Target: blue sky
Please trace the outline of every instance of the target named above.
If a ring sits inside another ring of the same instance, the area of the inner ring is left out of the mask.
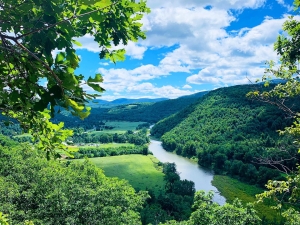
[[[114,64],[104,60],[99,60],[98,53],[99,49],[93,38],[88,36],[78,39],[84,45],[77,51],[81,58],[80,68],[76,71],[86,77],[101,73],[104,79],[103,86],[106,90],[102,95],[101,99],[110,100],[118,98],[158,98],[162,97],[173,98],[205,90],[210,90],[226,86],[249,83],[249,80],[254,82],[263,75],[266,60],[279,60],[273,49],[273,44],[281,30],[282,25],[289,15],[294,14],[292,0],[163,0],[148,0],[148,5],[151,9],[151,13],[142,18],[143,28],[147,34],[147,39],[136,43],[130,42],[127,46],[123,46],[128,53],[125,61]],[[90,91],[88,87],[85,86],[86,90]]]

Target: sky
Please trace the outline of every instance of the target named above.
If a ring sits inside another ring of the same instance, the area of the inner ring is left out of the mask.
[[[104,81],[101,86],[106,90],[99,99],[110,100],[121,98],[174,98],[216,88],[242,84],[250,84],[263,76],[266,60],[278,61],[278,56],[273,49],[273,45],[278,35],[282,33],[282,25],[289,15],[295,14],[292,0],[148,0],[147,4],[152,11],[142,19],[143,25],[142,29],[146,31],[147,39],[129,43],[125,48],[127,52],[125,61],[115,64],[108,61],[99,59],[99,46],[93,41],[93,37],[86,36],[78,39],[83,45],[77,51],[81,59],[80,68],[76,71],[82,74],[87,78],[99,73],[103,76]],[[85,90],[92,93],[90,87],[84,86]]]

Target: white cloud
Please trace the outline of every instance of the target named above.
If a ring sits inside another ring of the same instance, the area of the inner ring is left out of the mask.
[[[147,39],[141,41],[137,44],[132,42],[125,46],[128,56],[137,59],[142,59],[146,51],[160,48],[164,53],[163,57],[157,65],[150,64],[142,65],[132,69],[101,68],[97,70],[103,75],[104,81],[103,86],[107,90],[122,96],[149,96],[174,98],[183,95],[194,93],[191,84],[212,84],[216,87],[248,83],[262,77],[264,70],[264,64],[266,60],[278,60],[277,56],[273,49],[273,44],[282,27],[283,22],[287,19],[287,14],[280,19],[275,19],[267,15],[260,25],[253,27],[244,27],[240,29],[229,31],[230,25],[234,22],[238,23],[240,13],[247,8],[256,9],[265,5],[266,0],[177,0],[168,1],[152,0],[147,2],[152,12],[142,19],[143,29],[147,31]],[[155,79],[168,76],[177,76],[173,73],[182,73],[189,74],[186,80],[187,84],[178,84],[179,88],[169,85],[159,87],[155,86]],[[91,37],[85,37],[82,41],[85,48],[95,52],[98,47],[91,42]],[[284,0],[276,0],[278,4],[288,7]],[[163,49],[174,49],[167,52]]]
[[[292,11],[293,9],[293,5],[290,5],[284,2],[286,1],[282,0],[276,0],[278,4],[279,4],[288,9],[288,11]]]
[[[127,46],[124,46],[124,47],[126,51],[126,55],[127,55],[134,59],[142,59],[146,50],[147,50],[147,48],[143,46],[139,46],[139,45],[133,42],[129,42]]]
[[[111,88],[114,90],[118,89],[122,94],[114,92],[113,95],[106,95],[104,92],[104,96],[100,98],[102,99],[109,100],[113,100],[113,99],[125,97],[128,98],[161,98],[161,97],[173,99],[184,95],[188,95],[196,93],[195,91],[183,90],[179,88],[174,87],[170,85],[165,85],[161,87],[157,87],[151,83],[147,82],[146,83],[142,83],[128,86],[122,86],[122,90],[119,85],[119,87]]]
[[[149,83],[141,83],[141,84],[133,86],[127,88],[127,92],[128,91],[132,93],[136,92],[144,94],[151,93],[152,93],[157,97],[162,97],[171,98],[169,99],[177,98],[184,95],[189,95],[194,93],[193,91],[183,90],[180,89],[172,86],[171,85],[167,85],[160,87],[155,87],[153,84]]]
[[[186,89],[191,89],[192,87],[191,86],[186,84],[187,85],[185,85],[181,88]]]
[[[228,11],[214,8],[210,10],[207,10],[203,8],[198,8],[190,9],[182,7],[170,7],[168,8],[161,8],[153,9],[151,13],[144,18],[143,22],[147,31],[147,39],[141,44],[151,47],[171,46],[175,44],[186,45],[192,48],[210,48],[209,44],[209,40],[214,39],[223,38],[228,36],[223,28],[229,26],[231,22],[235,20],[235,19]]]
[[[194,94],[196,92],[186,90],[182,90],[174,87],[170,85],[167,85],[159,88],[155,88],[154,90],[154,94],[158,95],[156,96],[164,97],[172,99],[177,98],[181,96]]]
[[[263,23],[253,28],[245,28],[236,33],[228,35],[228,37],[210,41],[211,49],[207,50],[208,49],[194,51],[186,46],[181,46],[173,52],[168,54],[164,60],[169,57],[174,61],[180,62],[183,64],[188,64],[190,68],[196,69],[200,70],[198,74],[194,74],[187,78],[187,83],[200,84],[207,84],[209,83],[227,85],[240,84],[249,82],[246,76],[251,80],[255,80],[263,75],[264,70],[263,67],[266,60],[276,60],[279,58],[273,49],[273,45],[281,29],[283,23],[286,19],[286,15],[283,19],[273,19],[269,18],[265,19]],[[187,52],[183,58],[184,52]]]
[[[170,63],[166,62],[163,62],[157,66],[150,64],[141,66],[131,70],[121,69],[116,69],[112,68],[112,69],[99,68],[97,72],[102,74],[104,81],[103,85],[106,90],[117,91],[123,91],[130,87],[135,87],[141,82],[148,81],[164,76],[168,76],[174,72],[182,72],[189,73],[189,69],[184,66]]]

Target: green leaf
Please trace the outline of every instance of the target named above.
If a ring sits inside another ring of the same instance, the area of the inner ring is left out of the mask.
[[[101,92],[105,91],[105,89],[104,89],[98,84],[91,83],[87,83],[87,85],[91,87],[96,91]]]
[[[118,61],[124,61],[125,59],[125,53],[126,53],[125,49],[121,49],[119,50],[115,50],[110,53],[111,54],[106,54],[105,58],[110,60],[115,63]]]
[[[97,7],[103,8],[107,7],[112,4],[111,0],[100,0],[102,1],[97,1],[94,5]]]
[[[57,64],[58,64],[62,62],[63,62],[63,61],[65,57],[65,53],[64,52],[60,52],[56,55],[55,62]]]
[[[74,40],[73,38],[72,43],[80,47],[82,46],[82,44],[76,40]]]
[[[103,82],[103,78],[102,78],[101,74],[96,74],[95,78],[93,78],[89,77],[87,81],[88,83],[93,82]]]
[[[103,82],[103,78],[102,78],[101,74],[96,74],[95,78],[93,78],[89,77],[87,81],[87,85],[91,87],[96,91],[101,92],[106,91],[98,84],[97,83]]]

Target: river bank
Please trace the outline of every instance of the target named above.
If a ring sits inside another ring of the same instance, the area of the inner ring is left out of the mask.
[[[254,204],[257,200],[255,195],[262,193],[264,189],[248,184],[242,182],[236,179],[232,178],[228,176],[219,175],[215,175],[212,184],[218,188],[223,196],[226,197],[228,203],[232,203],[234,199],[238,198],[245,204],[250,202]],[[271,224],[275,224],[283,218],[278,215],[278,212],[270,207],[271,202],[263,202],[265,203],[260,202],[255,204],[254,207],[257,211],[260,218],[265,219]]]
[[[200,167],[196,162],[170,152],[165,151],[162,146],[161,141],[150,139],[149,149],[158,160],[164,163],[167,162],[174,162],[177,166],[176,168],[179,173],[181,179],[192,180],[195,184],[195,189],[197,190],[214,191],[214,196],[213,201],[221,205],[225,204],[226,200],[219,192],[218,189],[211,184],[214,175],[213,172],[207,169]]]

